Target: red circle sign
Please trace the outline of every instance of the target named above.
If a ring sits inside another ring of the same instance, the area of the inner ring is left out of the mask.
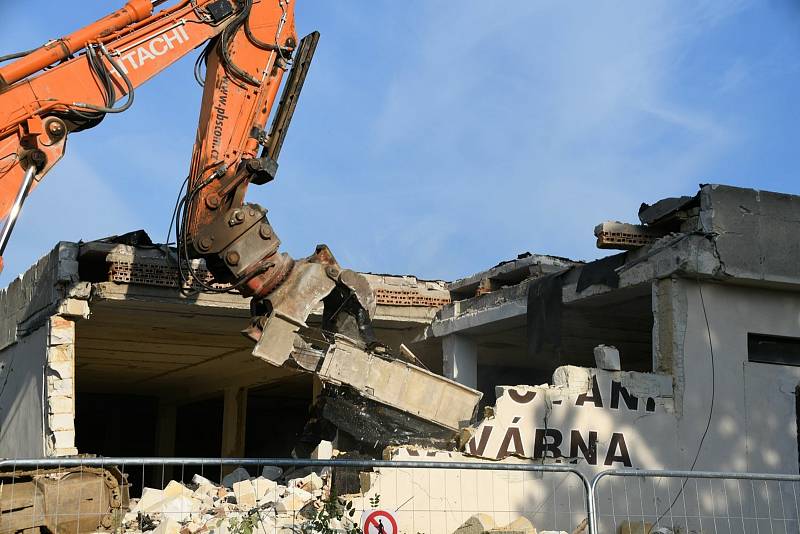
[[[376,510],[369,513],[366,517],[363,528],[364,534],[398,534],[398,527],[397,522],[393,515],[390,512],[382,510]]]

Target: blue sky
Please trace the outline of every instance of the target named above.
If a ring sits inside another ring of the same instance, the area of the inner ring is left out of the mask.
[[[599,2],[392,0],[297,0],[298,33],[320,30],[323,36],[281,156],[279,178],[266,186],[252,187],[248,198],[265,206],[286,250],[295,256],[309,255],[317,242],[328,243],[342,264],[363,271],[416,274],[421,277],[451,279],[482,270],[526,250],[585,259],[604,254],[594,248],[593,226],[604,220],[635,221],[640,202],[695,192],[698,183],[714,182],[800,194],[800,120],[800,4],[792,0]],[[138,90],[134,108],[120,116],[108,117],[98,128],[71,136],[67,155],[30,198],[7,252],[2,287],[60,240],[88,240],[144,227],[159,242],[164,238],[177,190],[188,169],[201,92],[192,77],[193,55]],[[66,33],[122,5],[122,1],[0,1],[0,53],[29,48]]]

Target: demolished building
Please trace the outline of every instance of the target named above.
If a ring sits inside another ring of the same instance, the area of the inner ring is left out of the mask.
[[[160,250],[106,240],[80,244],[63,242],[5,290],[0,297],[4,322],[0,342],[5,386],[0,402],[0,457],[29,457],[69,455],[79,451],[105,455],[288,456],[306,421],[317,384],[303,371],[271,366],[251,356],[252,342],[240,334],[251,314],[248,300],[235,293],[198,293],[177,287],[177,275]],[[438,306],[450,299],[442,283],[407,277],[367,275],[378,304],[373,327],[390,349],[397,351],[403,339],[414,338],[432,319]],[[257,432],[247,433],[246,418],[256,430],[279,425],[284,431],[266,440]],[[423,351],[418,354],[423,360],[434,360]]]
[[[445,372],[455,379],[486,392],[491,400],[491,388],[517,382],[544,386],[498,387],[494,414],[475,428],[464,452],[495,459],[510,455],[540,460],[550,457],[595,467],[682,468],[694,467],[707,470],[798,473],[798,447],[796,390],[800,384],[800,244],[800,197],[726,186],[706,185],[694,196],[663,200],[640,209],[641,226],[605,223],[596,229],[599,245],[629,250],[593,262],[577,263],[533,254],[449,285],[454,302],[443,307],[422,337],[443,347]],[[595,368],[595,346],[615,346],[619,352],[619,367]],[[627,235],[617,236],[603,230],[621,226]]]
[[[705,184],[697,194],[641,205],[638,224],[605,222],[594,230],[600,248],[623,250],[593,262],[529,253],[452,284],[409,277],[366,275],[378,301],[375,330],[393,354],[411,354],[410,363],[377,357],[345,342],[322,352],[299,346],[288,364],[278,367],[251,356],[249,342],[238,335],[250,305],[237,294],[207,295],[180,291],[174,275],[164,271],[160,250],[110,242],[62,243],[0,295],[3,321],[0,341],[0,456],[74,455],[283,456],[310,450],[320,438],[334,440],[339,451],[353,450],[394,460],[567,462],[589,474],[608,468],[693,469],[798,473],[798,389],[800,387],[800,196]],[[383,504],[398,507],[411,494],[432,532],[453,532],[478,494],[463,495],[464,480],[434,473],[418,484],[414,475],[401,468],[379,468],[361,480],[362,499],[380,492]],[[346,388],[336,373],[366,375],[376,362],[403,368],[465,401],[450,414],[442,397],[407,398],[395,392],[377,395],[375,383],[348,379]],[[556,491],[540,480],[522,478],[519,492],[510,491],[506,480],[505,508],[530,516],[531,496],[546,503]],[[440,476],[444,488],[452,487],[449,498],[436,500],[425,485]],[[559,509],[564,525],[577,525],[582,517]],[[400,513],[401,520],[411,525],[421,520],[415,510]],[[309,413],[320,423],[310,437],[307,432]],[[514,520],[513,513],[497,519],[499,525]],[[386,437],[386,427],[406,430]]]

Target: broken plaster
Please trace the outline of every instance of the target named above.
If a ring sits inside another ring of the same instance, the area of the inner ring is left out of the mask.
[[[545,462],[576,462],[591,466],[612,466],[635,467],[644,457],[649,460],[652,436],[675,424],[671,377],[661,374],[613,371],[564,365],[555,371],[552,385],[526,386],[501,386],[497,388],[497,402],[493,415],[462,433],[463,453],[496,461],[511,456]]]

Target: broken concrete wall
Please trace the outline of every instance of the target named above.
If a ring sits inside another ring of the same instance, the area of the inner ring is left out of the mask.
[[[719,185],[705,185],[695,198],[652,223],[668,234],[653,243],[630,254],[619,272],[621,286],[633,284],[648,279],[664,278],[675,275],[709,277],[722,280],[797,285],[800,281],[800,272],[797,267],[800,256],[800,241],[796,237],[800,232],[800,196]],[[678,229],[674,221],[682,221]]]
[[[726,275],[741,279],[749,279],[796,283],[800,274],[798,263],[800,254],[800,196],[719,185],[705,185],[700,192],[701,209],[699,221],[702,231],[713,235],[718,255]]]
[[[671,432],[663,430],[677,426],[672,404],[672,384],[669,376],[634,372],[617,372],[567,366],[556,369],[552,385],[532,386],[498,386],[497,401],[492,414],[477,425],[463,450],[469,454],[490,459],[501,459],[512,456],[543,461],[573,462],[592,471],[614,467],[660,468],[669,465],[675,460],[677,445]]]
[[[698,456],[697,469],[796,473],[798,469],[798,439],[795,389],[800,385],[800,366],[748,362],[748,333],[800,339],[800,293],[679,278],[659,280],[654,287],[654,367],[659,373],[613,372],[575,367],[559,367],[550,385],[497,387],[498,400],[493,413],[477,426],[464,451],[493,460],[513,455],[540,460],[555,457],[572,459],[595,470],[605,467],[663,468],[688,469]],[[699,455],[697,451],[709,420],[713,388],[714,402],[712,418]]]
[[[672,382],[669,376],[649,373],[621,372],[567,366],[556,369],[551,386],[498,386],[497,403],[484,420],[464,434],[466,443],[461,451],[405,446],[391,447],[384,452],[385,459],[412,461],[481,462],[492,459],[504,464],[570,463],[587,475],[609,468],[640,467],[658,468],[677,463],[679,452],[675,431],[677,423],[672,404]],[[539,530],[573,531],[585,517],[585,493],[581,480],[575,474],[493,470],[489,467],[478,471],[464,470],[382,468],[361,476],[364,501],[379,494],[382,508],[399,509],[397,515],[401,530],[412,532],[451,533],[478,510],[490,516],[495,525],[503,525],[524,516]]]
[[[119,455],[130,441],[104,419],[110,412],[136,426],[143,415],[116,410],[83,410],[76,420],[76,393],[123,397],[132,403],[139,397],[173,407],[173,417],[161,417],[158,451],[169,454],[175,437],[175,407],[221,397],[223,392],[270,389],[270,398],[312,399],[315,394],[310,380],[299,380],[297,372],[274,369],[251,356],[252,345],[239,333],[250,315],[249,300],[237,294],[202,294],[178,291],[176,277],[160,250],[123,245],[101,240],[82,244],[62,242],[0,293],[0,362],[7,363],[10,372],[0,371],[0,388],[8,380],[0,396],[0,406],[22,410],[12,415],[0,414],[9,420],[19,417],[28,433],[36,436],[34,447],[29,439],[19,439],[9,457],[75,454],[76,437],[82,453],[104,454],[114,447]],[[366,275],[379,304],[374,328],[393,350],[427,326],[438,308],[450,300],[444,284],[412,276]],[[244,418],[231,419],[231,403],[227,403],[222,425],[223,453],[244,455]],[[441,360],[440,352],[417,352],[429,366]],[[10,423],[0,426],[0,432],[14,430],[15,441],[20,429]],[[157,452],[149,448],[135,455],[151,455]],[[308,410],[297,411],[297,419],[306,418]],[[24,358],[14,357],[22,350]]]
[[[44,324],[47,319],[56,312],[63,298],[67,297],[72,284],[78,281],[78,245],[74,243],[60,242],[52,251],[40,259],[36,264],[10,283],[8,287],[0,290],[0,350],[14,343],[20,338],[32,332]]]
[[[549,386],[499,386],[497,404],[474,430],[461,452],[400,447],[387,451],[391,459],[458,461],[505,458],[503,462],[569,461],[589,475],[606,468],[657,468],[763,472],[797,474],[798,466],[797,389],[800,384],[800,366],[758,363],[748,358],[748,333],[762,334],[791,339],[800,339],[800,293],[678,277],[656,281],[653,292],[654,330],[654,367],[659,373],[614,372],[574,367],[559,367]],[[466,474],[382,469],[369,479],[383,500],[398,499],[398,506],[413,493],[416,508],[440,512],[423,517],[408,513],[409,521],[432,521],[446,529],[462,518],[444,514],[444,506],[461,511],[484,488],[492,488],[491,495],[482,496],[489,509],[493,502],[508,502],[508,509],[522,511],[537,527],[570,530],[563,518],[571,517],[574,525],[581,519],[568,509],[582,494],[557,494],[564,486],[543,475],[514,487],[519,500],[509,499],[507,488],[528,475],[485,472],[486,480],[475,481]],[[612,514],[612,496],[625,495],[625,504],[634,510],[651,504],[639,501],[638,485],[619,479],[606,481],[600,489],[597,504],[601,514]],[[711,515],[709,500],[681,504],[681,510],[690,516]],[[439,480],[454,492],[430,495],[428,480]],[[731,494],[730,507],[748,506]],[[756,506],[766,509],[765,496],[758,496]],[[518,495],[535,496],[527,506]],[[495,513],[500,523],[509,517]]]

